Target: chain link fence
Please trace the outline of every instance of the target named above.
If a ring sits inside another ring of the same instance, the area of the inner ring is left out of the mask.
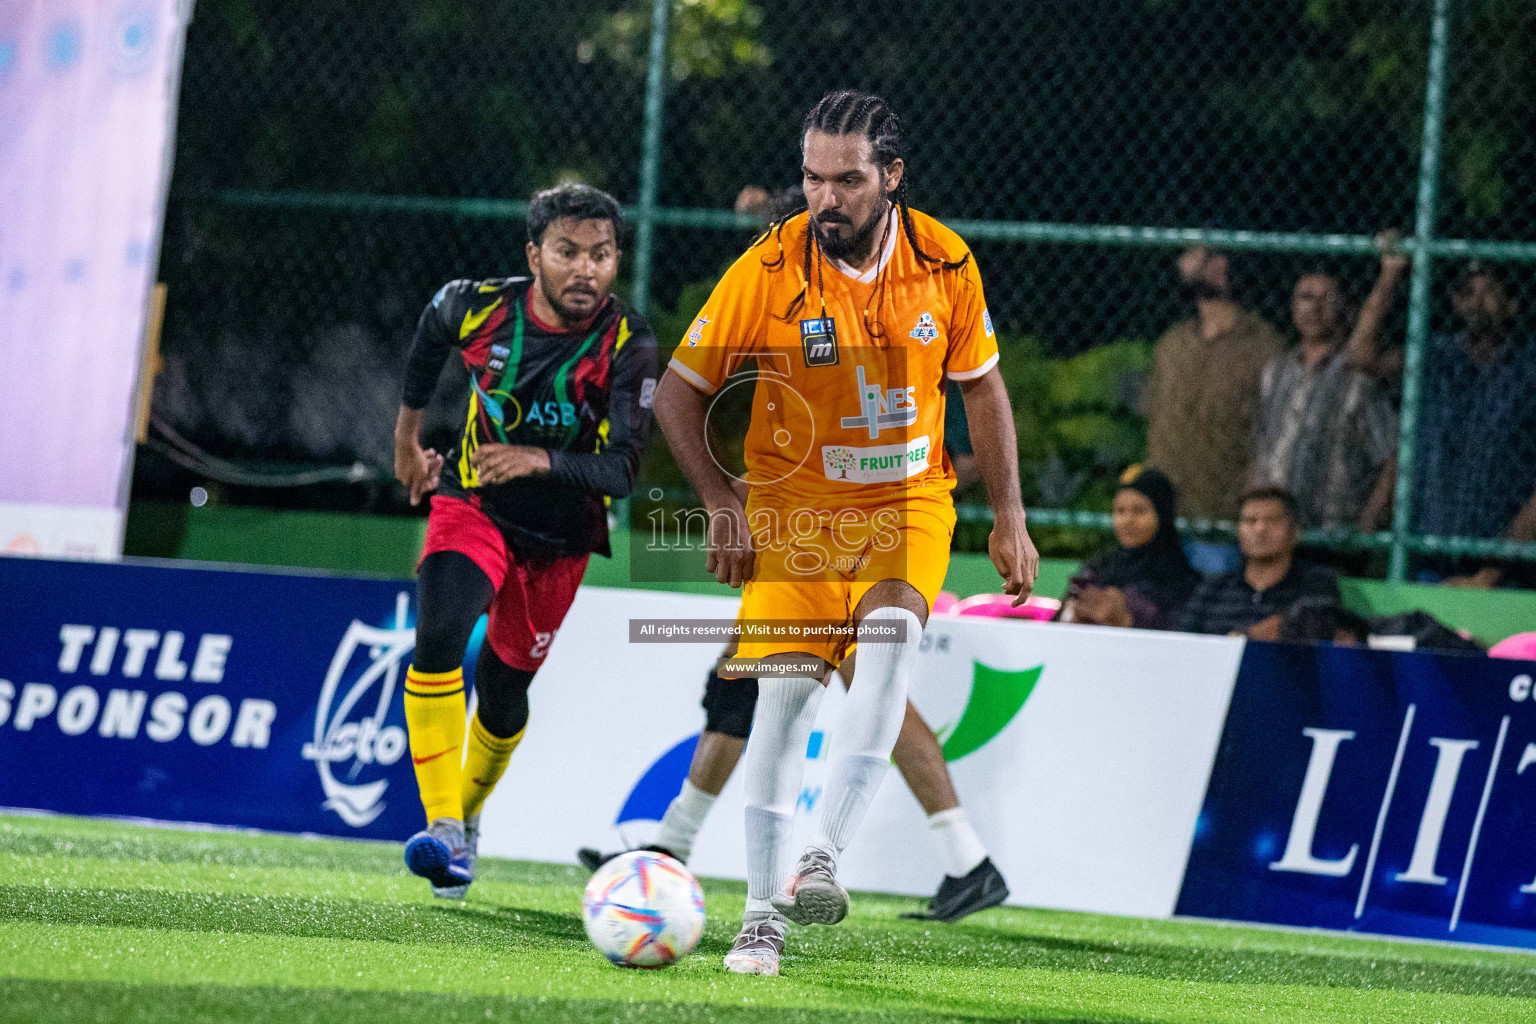
[[[1314,485],[1329,463],[1297,454],[1317,429],[1390,432],[1385,448],[1347,475],[1355,494],[1313,525],[1308,539],[1396,577],[1475,572],[1474,557],[1536,562],[1536,350],[1530,347],[1531,263],[1536,260],[1535,6],[1516,0],[1284,0],[1255,6],[1215,0],[933,0],[896,6],[882,0],[569,0],[556,11],[538,0],[379,0],[365,14],[340,0],[201,0],[188,39],[177,154],[161,272],[170,289],[156,408],[179,463],[139,459],[138,493],[169,493],[187,484],[193,450],[233,460],[277,483],[318,463],[361,464],[329,487],[235,488],[239,500],[390,509],[400,499],[388,482],[399,372],[417,313],[444,280],[522,272],[523,202],[535,189],[575,178],[614,192],[636,225],[619,288],[650,312],[663,345],[674,343],[759,221],[736,202],[748,185],[772,192],[797,184],[802,114],[826,90],[854,85],[885,95],[907,126],[913,204],[948,222],[971,243],[984,277],[1018,421],[1025,497],[1049,554],[1100,546],[1118,473],[1148,455],[1148,413],[1182,425],[1192,450],[1239,429],[1238,455],[1219,458],[1224,497],[1189,505],[1191,531],[1224,534],[1257,449],[1281,447],[1281,481]],[[1306,402],[1339,401],[1308,369],[1288,393],[1220,364],[1194,376],[1159,370],[1159,339],[1225,324],[1201,315],[1176,267],[1182,253],[1198,245],[1224,259],[1232,297],[1282,347],[1306,338],[1349,339],[1353,405],[1382,410],[1301,423]],[[963,493],[961,543],[984,548],[987,510],[975,489]],[[1383,275],[1382,231],[1397,231],[1412,267]],[[446,380],[435,428],[447,444],[462,381]],[[1321,281],[1335,289],[1332,313],[1301,309],[1296,295]],[[655,443],[646,474],[669,479],[665,444]],[[1378,485],[1390,499],[1363,515]],[[1380,314],[1369,339],[1354,328]]]

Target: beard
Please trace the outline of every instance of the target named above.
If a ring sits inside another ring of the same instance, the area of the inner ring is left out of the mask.
[[[1475,309],[1464,315],[1466,332],[1474,338],[1490,340],[1500,340],[1506,332],[1507,321],[1499,315],[1480,309]]]
[[[846,233],[838,236],[829,235],[824,229],[827,224],[850,224],[851,220],[840,214],[823,213],[810,221],[818,244],[827,256],[834,259],[843,259],[854,254],[868,252],[877,228],[882,227],[882,222],[889,209],[889,204],[880,204],[865,223]]]
[[[1181,278],[1178,287],[1180,298],[1187,302],[1225,298],[1229,294],[1224,290],[1203,279],[1189,280]]]
[[[557,294],[552,291],[546,278],[541,275],[539,281],[540,287],[550,305],[559,315],[566,325],[573,325],[589,320],[601,305],[601,297],[594,292],[583,289],[578,294],[590,296],[591,304],[584,312],[573,308]]]

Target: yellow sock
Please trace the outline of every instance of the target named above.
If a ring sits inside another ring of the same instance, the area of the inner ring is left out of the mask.
[[[428,822],[444,817],[462,820],[463,812],[460,799],[459,780],[465,729],[466,703],[461,668],[441,673],[424,673],[411,666],[407,673],[404,701],[410,748],[419,789]]]
[[[503,774],[512,754],[524,736],[526,725],[510,738],[499,738],[488,732],[477,716],[470,722],[468,746],[462,773],[461,798],[463,811],[466,818],[477,814]]]

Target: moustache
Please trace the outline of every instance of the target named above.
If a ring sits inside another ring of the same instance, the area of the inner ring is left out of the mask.
[[[817,223],[822,225],[837,224],[842,224],[851,225],[851,219],[843,215],[837,214],[827,213],[817,216]]]

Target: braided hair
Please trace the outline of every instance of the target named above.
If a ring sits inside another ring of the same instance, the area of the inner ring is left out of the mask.
[[[904,140],[899,118],[880,96],[853,90],[842,90],[825,95],[805,116],[801,134],[802,144],[806,134],[814,130],[829,135],[861,134],[870,142],[872,160],[882,172],[896,160],[904,158]],[[901,227],[916,256],[921,262],[948,270],[957,270],[965,266],[970,258],[969,253],[956,262],[929,253],[922,248],[917,237],[908,201],[908,176],[904,175],[890,197],[899,212]],[[809,286],[815,254],[814,232],[808,223],[803,254],[805,280]],[[771,235],[777,238],[788,216],[771,225],[759,241]],[[802,305],[805,297],[803,292],[792,305],[789,316]],[[776,267],[783,262],[784,256],[781,243],[778,258],[771,266]]]
[[[883,98],[854,90],[843,90],[825,95],[807,114],[802,129],[802,138],[811,131],[834,135],[862,134],[869,141],[874,162],[883,171],[896,160],[904,158],[904,140],[899,119]],[[923,262],[954,271],[964,266],[970,255],[958,261],[948,261],[928,253],[919,246],[908,202],[908,179],[905,174],[891,197],[898,209],[903,230],[917,257]]]

